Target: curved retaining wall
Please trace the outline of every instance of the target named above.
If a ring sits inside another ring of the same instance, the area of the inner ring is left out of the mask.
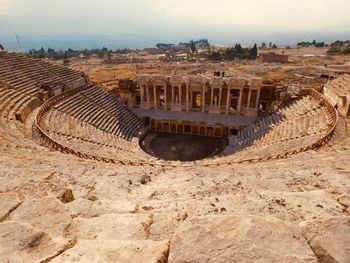
[[[61,94],[51,98],[42,104],[36,115],[34,124],[33,125],[33,137],[43,145],[67,154],[71,154],[85,159],[122,165],[141,166],[183,167],[190,167],[194,165],[207,167],[214,166],[221,166],[239,163],[254,163],[271,160],[283,159],[296,154],[320,147],[327,143],[333,135],[336,126],[338,121],[338,113],[328,100],[321,94],[312,89],[305,90],[305,92],[320,102],[318,103],[325,107],[327,116],[333,124],[328,130],[325,136],[316,142],[304,147],[290,151],[282,152],[278,154],[255,158],[229,161],[231,160],[220,161],[220,159],[191,162],[172,162],[166,161],[146,162],[138,160],[120,160],[96,156],[78,151],[72,149],[59,143],[50,137],[41,127],[45,112],[46,112],[54,105],[68,97],[69,97],[89,87],[85,86],[76,89],[67,91]]]

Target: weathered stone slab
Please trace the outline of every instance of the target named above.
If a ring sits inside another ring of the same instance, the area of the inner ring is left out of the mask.
[[[118,239],[124,240],[128,239],[135,240],[139,240],[146,239],[148,229],[152,223],[152,220],[149,215],[141,214],[133,215],[135,214],[105,214],[98,217],[88,218],[74,218],[72,223],[69,229],[69,235],[75,236],[79,239],[103,239],[101,240]]]
[[[259,192],[263,198],[268,200],[268,206],[266,207],[268,211],[281,219],[285,218],[291,221],[301,221],[310,220],[314,218],[321,217],[326,215],[331,216],[339,216],[343,214],[343,207],[335,200],[331,194],[324,190],[313,190],[315,191],[295,192],[281,192],[265,191]]]
[[[335,263],[350,263],[350,217],[344,216],[345,217],[321,218],[316,220],[300,223],[304,228],[304,234],[308,240],[315,253],[319,258],[320,262]]]
[[[55,240],[46,233],[38,230],[34,228],[29,224],[11,221],[6,221],[0,224],[0,262],[39,262],[52,257],[58,254],[65,249],[65,243],[61,240],[59,241]]]
[[[169,259],[168,263],[198,263],[202,262],[209,263],[213,262],[218,263],[230,262],[251,263],[259,262],[274,263],[278,263],[282,262],[287,263],[316,263],[317,259],[304,237],[299,232],[293,225],[273,217],[235,216],[207,216],[203,217],[195,217],[187,220],[177,230],[171,242]]]
[[[77,198],[77,199],[65,205],[72,215],[76,216],[78,215],[84,217],[94,217],[110,213],[132,213],[135,209],[135,203],[124,201],[116,201],[101,199],[95,201],[91,201],[87,199]]]
[[[157,241],[145,240],[141,241],[119,240],[79,240],[75,246],[72,249],[68,250],[50,262],[55,263],[85,262],[94,263],[109,262],[126,263],[167,263],[168,245],[168,241]]]
[[[63,236],[65,228],[70,224],[72,220],[70,216],[69,212],[65,207],[65,205],[56,198],[52,197],[47,198],[26,200],[10,215],[9,219],[14,221],[18,221],[30,223],[34,226],[39,230],[43,231],[55,237]]]
[[[5,219],[6,219],[7,216],[9,216],[10,212],[17,208],[21,203],[21,201],[16,193],[10,192],[6,193],[0,193],[0,222]]]

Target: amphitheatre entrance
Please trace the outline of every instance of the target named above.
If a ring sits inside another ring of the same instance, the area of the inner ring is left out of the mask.
[[[141,147],[149,154],[156,157],[164,160],[181,161],[193,161],[202,159],[213,156],[220,153],[226,147],[228,143],[228,139],[223,138],[203,136],[197,135],[173,133],[164,132],[160,132],[150,131],[146,136],[142,143],[141,142]]]

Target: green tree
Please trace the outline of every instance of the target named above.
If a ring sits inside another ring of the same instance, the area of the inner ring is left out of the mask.
[[[234,48],[236,48],[234,49],[238,52],[236,53],[241,53],[242,51],[242,47],[240,43],[236,43]]]
[[[249,53],[249,57],[252,59],[256,59],[258,54],[258,51],[257,44],[254,44],[253,48],[250,49]]]
[[[195,54],[196,48],[196,44],[194,40],[192,40],[189,42],[189,46],[193,54],[194,52]]]
[[[50,48],[48,48],[48,53],[51,54],[55,53],[55,50]]]

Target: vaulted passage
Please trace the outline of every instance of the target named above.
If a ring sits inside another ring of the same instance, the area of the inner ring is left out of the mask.
[[[221,153],[228,143],[227,139],[203,136],[182,134],[159,132],[149,132],[146,136],[141,145],[144,150],[148,153],[158,158],[166,160],[193,161],[202,159],[213,156],[217,154]]]

